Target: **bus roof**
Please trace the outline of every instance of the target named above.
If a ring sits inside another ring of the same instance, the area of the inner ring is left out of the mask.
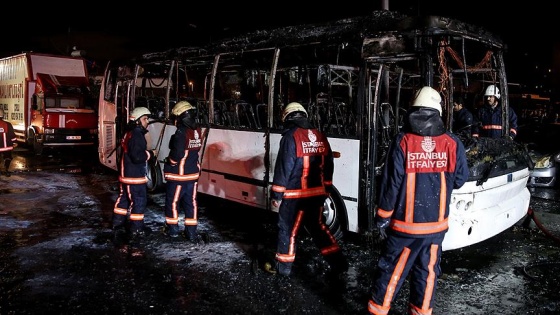
[[[193,56],[249,50],[302,45],[310,45],[314,43],[326,44],[331,43],[335,44],[343,42],[357,42],[366,43],[377,38],[383,38],[390,34],[397,37],[412,38],[416,36],[443,36],[460,37],[485,44],[499,49],[504,48],[504,43],[500,38],[483,28],[450,18],[438,16],[406,16],[394,11],[381,10],[373,11],[370,15],[343,19],[321,24],[307,24],[283,27],[267,30],[258,30],[211,43],[203,49],[199,47],[184,47],[161,52],[151,53],[142,55],[141,59],[147,60],[154,59],[186,58]],[[390,46],[386,45],[381,49],[391,50]]]

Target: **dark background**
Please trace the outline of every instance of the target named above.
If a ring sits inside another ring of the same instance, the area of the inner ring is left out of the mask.
[[[509,83],[520,83],[526,93],[535,93],[556,98],[560,63],[557,59],[560,36],[557,32],[558,17],[552,1],[536,0],[520,4],[507,1],[477,0],[466,1],[374,0],[366,1],[348,0],[333,2],[318,1],[314,2],[286,0],[282,1],[234,2],[221,3],[210,1],[194,3],[162,0],[151,3],[137,2],[74,2],[50,4],[48,8],[36,7],[20,8],[12,14],[24,17],[17,22],[4,23],[0,49],[0,58],[27,51],[33,51],[43,53],[70,54],[74,47],[83,51],[91,66],[90,74],[101,74],[107,60],[134,57],[147,52],[160,51],[176,47],[204,44],[244,32],[290,25],[316,23],[355,16],[366,15],[375,10],[386,8],[409,15],[437,15],[446,16],[483,27],[502,38],[507,45],[506,66]],[[5,18],[13,13],[4,10]]]

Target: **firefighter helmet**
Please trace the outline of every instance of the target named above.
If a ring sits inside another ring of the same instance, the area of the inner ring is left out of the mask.
[[[282,121],[284,122],[289,114],[296,112],[302,112],[307,118],[307,112],[303,106],[300,103],[296,102],[291,102],[293,103],[290,103],[284,108],[282,116]]]
[[[428,86],[423,87],[417,92],[412,106],[418,106],[430,108],[438,110],[441,117],[442,111],[441,102],[441,98],[440,94],[436,90]]]
[[[143,107],[135,107],[131,113],[130,112],[129,120],[134,121],[136,121],[145,115],[151,115],[151,113],[147,108]]]
[[[188,101],[181,101],[177,103],[176,103],[172,110],[172,114],[176,116],[179,116],[186,111],[193,109],[194,109],[194,105],[193,107]]]
[[[484,96],[494,96],[498,99],[500,99],[500,95],[501,96],[498,88],[494,85],[489,85],[486,89]]]
[[[0,108],[0,118],[4,118],[4,113],[3,109]]]

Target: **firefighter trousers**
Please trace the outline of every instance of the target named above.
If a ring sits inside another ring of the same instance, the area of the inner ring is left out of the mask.
[[[113,227],[124,226],[129,210],[130,210],[130,231],[140,231],[144,230],[144,215],[147,204],[147,189],[146,184],[128,184],[120,183],[120,192],[115,203],[113,214]]]
[[[444,237],[444,233],[424,238],[413,238],[400,236],[392,234],[388,237],[385,248],[381,255],[374,275],[372,295],[367,307],[371,314],[382,315],[388,314],[392,302],[396,297],[410,271],[410,279],[409,314],[427,315],[432,313],[432,307],[436,289],[437,279],[441,273],[440,265],[441,255],[441,246]]]
[[[323,208],[325,196],[293,199],[283,199],[279,209],[277,250],[276,254],[277,266],[277,271],[282,275],[289,276],[296,254],[296,238],[301,227],[304,226],[312,237],[314,242],[327,262],[333,267],[339,267],[335,264],[343,264],[345,261],[337,241],[331,233],[324,221],[323,212]]]
[[[166,186],[165,216],[166,224],[172,229],[178,229],[179,217],[180,209],[182,208],[185,214],[184,218],[185,234],[188,238],[194,238],[197,233],[198,214],[197,197],[197,181],[191,181],[181,182],[173,181],[167,181]]]

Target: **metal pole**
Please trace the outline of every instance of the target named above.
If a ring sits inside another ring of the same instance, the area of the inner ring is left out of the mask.
[[[382,10],[389,10],[389,0],[381,0],[382,2]]]

